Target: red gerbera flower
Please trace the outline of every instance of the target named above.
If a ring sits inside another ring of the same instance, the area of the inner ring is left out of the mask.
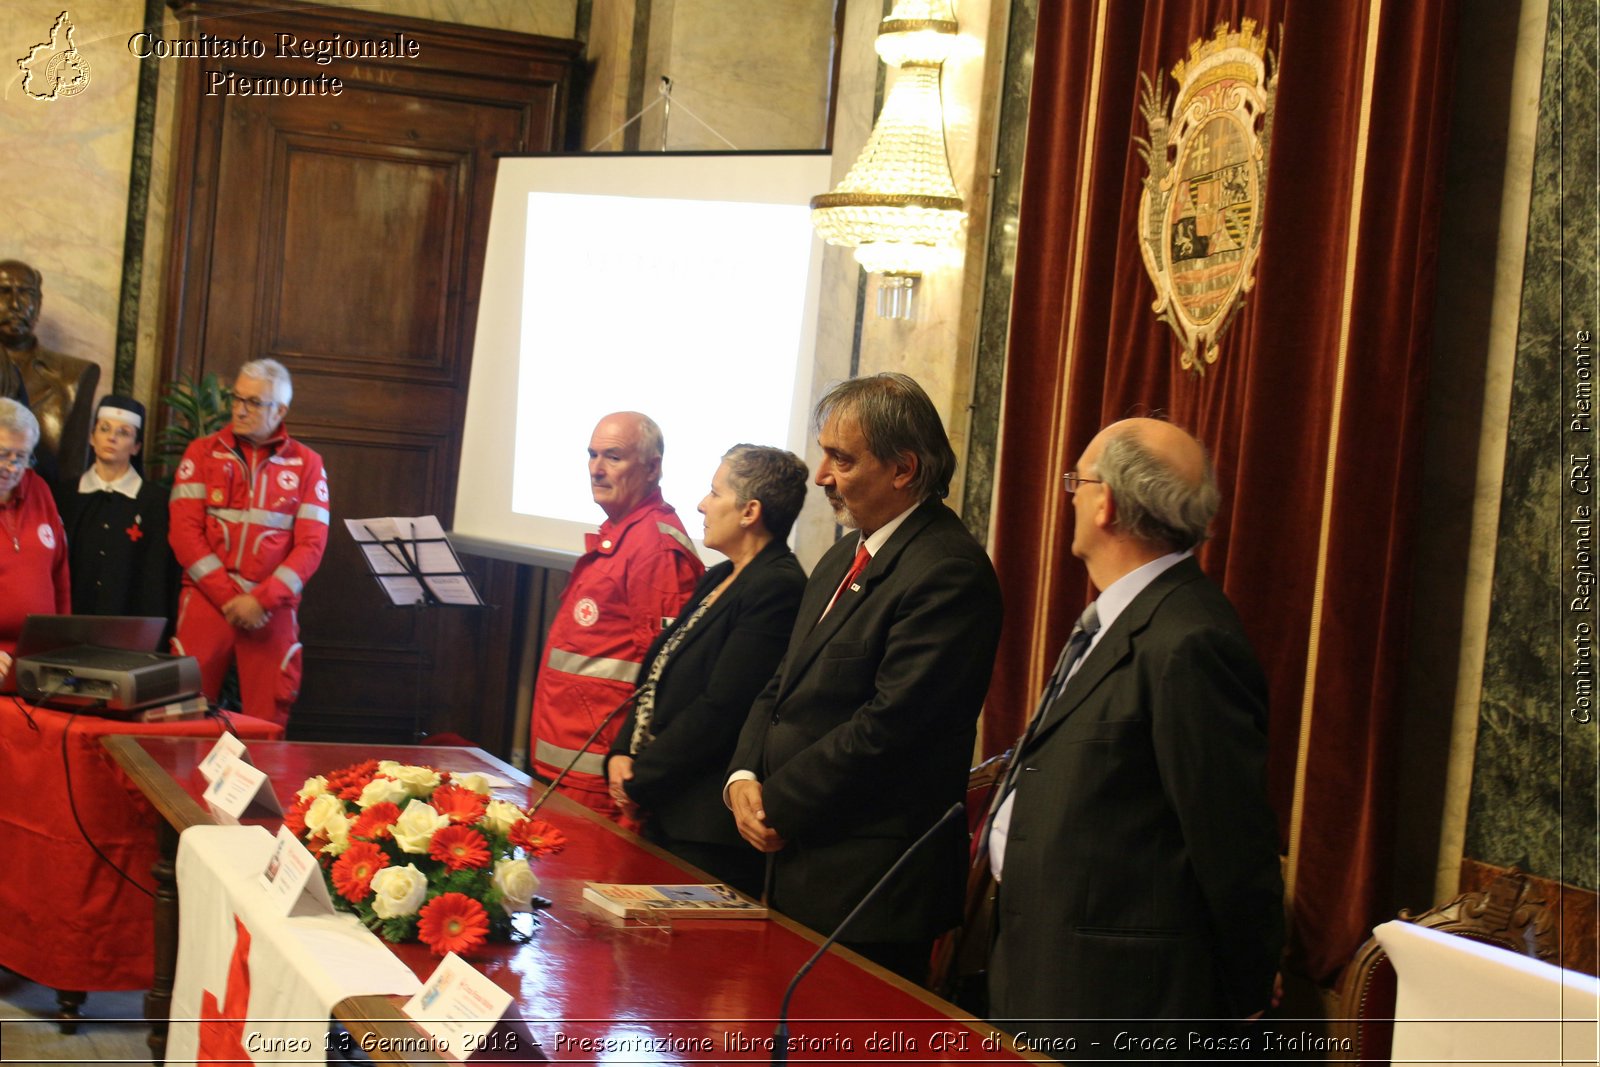
[[[369,760],[326,774],[328,791],[339,795],[342,799],[353,800],[359,798],[361,792],[377,773],[378,760]]]
[[[446,815],[455,823],[471,825],[481,819],[485,812],[487,804],[487,798],[473,790],[454,785],[440,785],[432,794],[429,803],[441,814]]]
[[[525,850],[529,856],[539,856],[560,851],[566,844],[565,835],[551,824],[541,819],[523,819],[513,826],[508,836],[511,843]]]
[[[365,838],[390,838],[393,824],[400,818],[401,810],[396,804],[389,802],[382,802],[371,806],[361,813],[351,826],[349,832],[352,837]]]
[[[365,899],[371,892],[371,880],[376,873],[388,865],[387,855],[377,845],[367,842],[355,842],[350,845],[334,864],[332,871],[332,877],[335,887],[343,898],[355,903]]]
[[[297,800],[284,814],[283,819],[284,823],[297,838],[304,836],[306,829],[304,816],[314,797],[308,797]]]
[[[445,893],[426,904],[419,912],[418,936],[434,954],[442,957],[451,952],[467,953],[485,943],[489,929],[487,912],[479,902],[461,893]]]
[[[444,863],[452,870],[472,869],[485,867],[489,862],[490,854],[486,840],[481,833],[466,826],[451,825],[436,831],[430,841],[429,856]]]

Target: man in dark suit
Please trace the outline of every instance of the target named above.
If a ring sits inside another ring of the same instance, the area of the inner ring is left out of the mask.
[[[819,562],[808,582],[783,662],[752,708],[736,749],[726,796],[744,840],[771,856],[771,902],[778,910],[821,932],[831,932],[905,850],[963,797],[978,715],[989,681],[1001,620],[999,588],[990,561],[956,515],[942,504],[956,461],[935,409],[921,388],[906,375],[884,374],[842,382],[821,399],[814,416],[823,457],[816,476],[841,523],[860,532],[839,541]],[[968,843],[964,824],[952,819],[846,929],[842,942],[886,968],[925,982],[932,940],[959,922]]]
[[[1243,1019],[1260,1013],[1271,1002],[1283,936],[1282,893],[1276,824],[1265,795],[1266,681],[1230,603],[1192,559],[1220,502],[1205,450],[1185,432],[1160,420],[1131,418],[1097,434],[1065,480],[1076,513],[1072,548],[1101,594],[1075,630],[1018,749],[988,830],[986,846],[999,889],[989,975],[991,1016],[1015,1032],[1057,1040],[1076,1032],[1066,1019]]]

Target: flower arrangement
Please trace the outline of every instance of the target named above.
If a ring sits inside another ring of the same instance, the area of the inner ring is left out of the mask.
[[[511,802],[491,798],[487,780],[480,774],[454,774],[429,767],[372,760],[308,779],[283,820],[318,858],[336,907],[356,913],[367,926],[391,942],[422,940],[436,955],[471,952],[489,940],[506,941],[513,935],[512,915],[529,911],[539,881],[530,867],[534,858],[562,849],[564,834]]]

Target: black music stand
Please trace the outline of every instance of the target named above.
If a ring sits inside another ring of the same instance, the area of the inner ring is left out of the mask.
[[[426,516],[411,518],[385,518],[345,521],[365,560],[369,571],[392,605],[403,607],[482,607],[486,606],[436,517]],[[414,689],[412,742],[419,742],[424,735],[420,702],[424,686],[420,657],[418,684]]]

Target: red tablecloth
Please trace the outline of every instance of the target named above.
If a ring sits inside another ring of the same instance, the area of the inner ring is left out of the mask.
[[[114,864],[146,891],[153,891],[151,868],[159,856],[152,828],[159,818],[110,758],[99,741],[106,733],[206,737],[222,732],[217,720],[202,719],[160,724],[136,724],[34,708],[12,697],[0,698],[0,862],[6,870],[0,882],[0,964],[50,988],[93,991],[145,989],[152,979],[153,898],[124,879],[110,864]],[[282,727],[242,715],[231,715],[234,731],[248,740],[281,738]],[[85,833],[111,863],[102,860],[85,840]]]

